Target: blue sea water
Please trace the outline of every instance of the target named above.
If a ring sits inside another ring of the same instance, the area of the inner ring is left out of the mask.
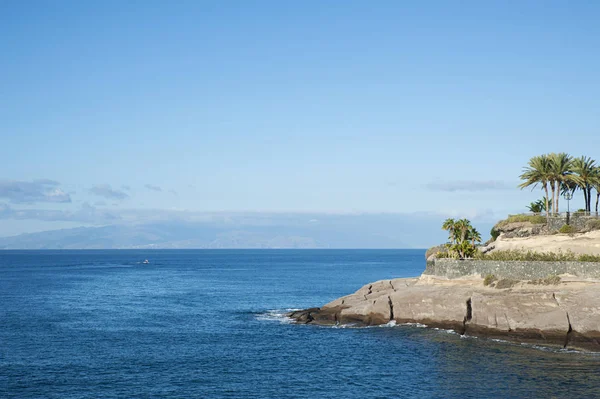
[[[425,398],[587,398],[600,397],[600,358],[599,354],[555,350],[458,335],[450,332],[413,326],[337,328],[290,324],[281,314],[290,309],[319,306],[375,280],[419,275],[424,268],[423,250],[235,250],[137,251],[0,251],[0,398]],[[151,264],[140,263],[147,258]]]

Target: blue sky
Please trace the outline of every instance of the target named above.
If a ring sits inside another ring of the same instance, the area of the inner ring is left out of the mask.
[[[0,139],[0,216],[0,235],[109,223],[103,215],[144,210],[194,212],[223,212],[434,213],[442,215],[496,218],[522,209],[541,194],[515,189],[521,169],[532,155],[559,150],[600,159],[600,77],[600,3],[592,1],[436,1],[410,2],[157,1],[48,2],[6,1],[0,5]]]

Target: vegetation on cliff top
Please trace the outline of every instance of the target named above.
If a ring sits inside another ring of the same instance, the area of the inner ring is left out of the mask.
[[[536,261],[559,262],[568,261],[591,262],[600,262],[600,255],[584,254],[577,254],[570,251],[546,252],[541,252],[518,250],[498,250],[496,251],[488,252],[484,254],[479,251],[475,252],[470,259],[493,261]],[[456,258],[448,253],[439,253],[435,256],[439,259],[446,258]]]
[[[498,250],[483,254],[478,251],[473,257],[473,259],[496,261],[549,261],[554,262],[569,261],[592,262],[600,262],[600,255],[581,254],[577,254],[571,251],[544,252],[540,252],[517,250]]]
[[[495,226],[496,229],[503,227],[511,223],[522,222],[529,222],[533,224],[542,224],[546,223],[545,217],[540,215],[510,215],[507,219],[499,221]]]
[[[562,194],[569,193],[573,194],[576,190],[580,190],[584,193],[585,212],[591,212],[591,205],[592,189],[596,190],[596,204],[595,209],[598,213],[600,198],[600,168],[592,158],[584,156],[575,158],[566,153],[551,153],[532,157],[520,176],[523,182],[518,186],[522,189],[528,187],[534,188],[541,186],[545,193],[544,199],[533,203],[528,208],[533,212],[545,211],[548,218],[551,212],[559,213],[559,199]]]
[[[481,235],[471,224],[469,220],[465,219],[455,220],[451,218],[445,220],[441,229],[449,231],[449,243],[446,244],[448,251],[446,255],[453,258],[462,259],[473,257],[477,250],[476,244],[481,242]]]

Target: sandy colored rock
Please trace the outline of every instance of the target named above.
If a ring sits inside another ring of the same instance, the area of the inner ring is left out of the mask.
[[[502,235],[495,241],[491,244],[495,248],[490,252],[502,250],[520,250],[540,252],[546,252],[571,251],[578,254],[591,254],[600,255],[600,230],[596,230],[587,233],[570,235],[566,234],[542,235],[537,235],[525,237],[521,237],[507,238]]]
[[[385,324],[393,320],[398,323],[420,323],[433,327],[453,329],[461,334],[488,336],[523,341],[527,340],[547,344],[600,350],[600,282],[575,280],[566,280],[558,285],[542,286],[521,282],[509,289],[497,289],[483,286],[483,279],[473,276],[461,279],[450,279],[424,275],[420,278],[384,280],[365,285],[353,294],[335,300],[319,308],[308,309],[290,314],[297,322],[330,325],[334,324],[373,325]]]

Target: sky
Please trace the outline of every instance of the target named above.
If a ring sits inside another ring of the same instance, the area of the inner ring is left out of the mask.
[[[213,1],[1,1],[0,10],[0,236],[71,227],[109,224],[113,221],[141,223],[149,215],[196,214],[200,212],[293,213],[407,213],[491,219],[526,210],[525,205],[541,196],[541,192],[517,189],[519,173],[532,155],[561,151],[600,159],[600,24],[600,3],[593,1],[377,1],[302,1]]]

